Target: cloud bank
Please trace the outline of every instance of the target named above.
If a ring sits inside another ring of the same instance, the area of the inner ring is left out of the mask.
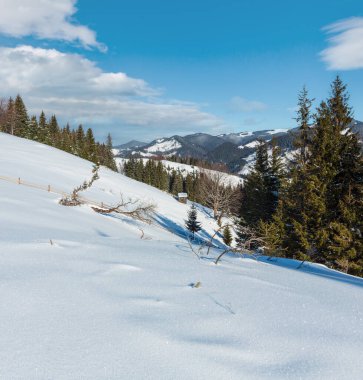
[[[321,52],[320,55],[322,59],[327,65],[328,69],[335,70],[350,70],[363,68],[363,17],[354,17],[345,19],[329,25],[323,29],[329,34],[334,35],[328,39],[330,46]]]
[[[97,41],[95,32],[88,28],[87,26],[79,25],[74,21],[73,17],[77,11],[76,4],[77,0],[1,0],[0,19],[0,33],[6,35],[14,37],[22,37],[32,35],[42,39],[50,39],[61,40],[71,42],[77,42],[88,48],[94,47],[102,51],[107,50],[105,46]]]
[[[23,97],[31,112],[38,114],[43,109],[48,114],[55,113],[63,120],[91,125],[100,124],[106,129],[110,129],[116,136],[122,132],[122,127],[130,129],[140,127],[140,131],[147,137],[154,135],[157,129],[159,134],[169,132],[173,128],[179,128],[183,131],[214,129],[222,125],[222,121],[214,115],[201,111],[197,104],[177,101],[168,101],[163,99],[161,91],[153,88],[144,80],[130,77],[123,72],[105,72],[92,61],[78,54],[64,53],[54,49],[46,49],[23,45],[14,48],[0,47],[0,96],[8,96],[20,93]],[[140,132],[135,131],[134,135]]]

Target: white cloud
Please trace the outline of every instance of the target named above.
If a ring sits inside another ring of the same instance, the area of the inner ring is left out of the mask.
[[[0,0],[1,7],[0,14],[0,33],[10,36],[17,37],[21,37],[33,35],[41,39],[53,39],[71,42],[77,41],[85,47],[95,47],[101,50],[106,50],[105,46],[96,41],[96,33],[84,25],[80,25],[74,22],[73,16],[77,11],[76,4],[77,0]]]
[[[329,69],[338,70],[349,70],[363,68],[363,17],[354,17],[345,19],[332,24],[324,28],[326,32],[334,35],[328,39],[330,46],[320,53],[322,59],[327,65]]]
[[[233,111],[238,112],[252,112],[257,111],[257,112],[265,110],[268,106],[264,103],[259,101],[253,100],[249,100],[245,98],[237,96],[236,96],[231,99],[230,103],[230,107]]]
[[[82,122],[91,125],[99,124],[116,132],[116,136],[122,132],[121,125],[128,129],[138,127],[140,132],[135,132],[134,136],[141,132],[147,136],[155,135],[156,130],[163,133],[170,132],[170,128],[181,128],[186,131],[218,128],[223,123],[217,117],[208,113],[201,111],[198,105],[189,102],[167,101],[162,98],[160,90],[150,87],[144,80],[132,78],[121,72],[104,72],[93,62],[77,54],[63,53],[54,49],[35,48],[30,46],[21,46],[13,48],[0,47],[0,96],[6,97],[20,92],[31,112],[38,114],[43,109],[47,114],[55,113],[63,120],[75,123]]]

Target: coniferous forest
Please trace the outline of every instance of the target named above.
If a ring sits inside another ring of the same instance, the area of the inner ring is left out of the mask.
[[[253,227],[265,241],[265,252],[272,255],[316,262],[353,274],[363,276],[363,165],[362,148],[357,136],[350,128],[354,112],[349,105],[349,97],[346,87],[338,76],[332,84],[329,98],[321,102],[316,111],[312,110],[312,101],[309,97],[308,91],[304,88],[299,95],[296,121],[300,131],[295,140],[295,152],[288,164],[284,164],[277,153],[277,148],[273,148],[270,156],[267,152],[266,144],[261,143],[258,148],[255,166],[252,172],[248,175],[243,189],[239,225]]]
[[[52,115],[48,120],[42,111],[38,118],[34,116],[29,117],[26,107],[20,95],[17,95],[15,99],[10,98],[6,101],[1,102],[0,107],[0,131],[46,144],[62,150],[98,164],[106,166],[113,170],[116,170],[116,165],[113,157],[111,136],[108,135],[106,143],[96,142],[91,127],[86,130],[80,124],[77,129],[71,129],[68,123],[64,128],[59,126],[56,116]]]

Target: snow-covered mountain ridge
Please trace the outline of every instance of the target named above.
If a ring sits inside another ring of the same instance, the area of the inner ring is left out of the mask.
[[[195,258],[185,238],[184,221],[188,208],[164,192],[102,168],[99,178],[84,196],[97,202],[117,203],[120,195],[155,203],[157,207],[155,222],[150,226],[122,216],[97,214],[89,206],[65,207],[58,204],[58,194],[0,179],[1,222],[0,243],[0,323],[1,329],[0,352],[0,378],[9,379],[239,379],[360,379],[363,369],[363,280],[308,263],[298,270],[299,263],[290,260],[258,258],[226,257],[216,267],[210,257]],[[92,163],[47,146],[0,133],[0,177],[19,178],[45,188],[49,185],[67,193],[91,175]],[[207,238],[217,226],[206,209],[198,207],[198,215],[203,227],[200,238]],[[199,288],[191,287],[198,282],[202,283]],[[212,258],[220,251],[211,252]]]
[[[116,147],[115,152],[116,157],[120,157],[127,158],[131,156],[143,157],[147,157],[151,158],[157,156],[169,157],[175,155],[182,157],[192,157],[206,160],[212,162],[226,164],[232,173],[247,173],[253,159],[258,140],[264,140],[269,142],[274,138],[275,142],[281,148],[283,156],[288,156],[293,149],[293,142],[297,129],[293,129],[275,129],[259,131],[222,134],[217,136],[213,136],[205,133],[200,133],[184,136],[180,136],[176,135],[168,138],[159,138],[149,143],[132,142]],[[361,136],[363,142],[363,123],[358,121],[354,120],[352,124],[352,129]]]

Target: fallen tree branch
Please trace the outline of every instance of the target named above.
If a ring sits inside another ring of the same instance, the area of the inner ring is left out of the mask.
[[[148,224],[151,224],[152,220],[151,216],[155,211],[156,206],[153,204],[147,204],[141,203],[137,200],[124,200],[122,193],[120,202],[113,206],[105,206],[101,208],[93,206],[91,208],[96,212],[103,214],[117,213]],[[129,208],[133,205],[134,207]]]

